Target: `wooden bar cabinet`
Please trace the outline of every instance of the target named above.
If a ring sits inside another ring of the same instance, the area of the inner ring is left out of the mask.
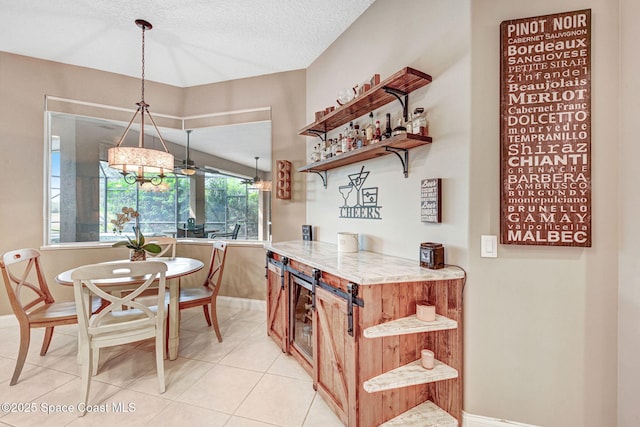
[[[465,277],[463,270],[453,267],[436,270],[421,268],[418,262],[364,251],[353,253],[339,253],[335,245],[310,240],[267,244],[267,331],[284,352],[291,354],[312,375],[314,387],[345,425],[352,427],[397,426],[461,426],[462,396],[462,294]],[[436,321],[426,323],[416,318],[416,301],[427,300],[436,305]],[[421,349],[434,350],[436,360],[434,368],[429,370],[420,365]]]

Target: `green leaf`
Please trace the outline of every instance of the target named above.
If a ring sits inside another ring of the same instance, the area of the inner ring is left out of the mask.
[[[129,245],[129,242],[125,241],[120,241],[113,244],[112,247],[116,247],[127,246]]]
[[[142,247],[145,251],[156,254],[161,252],[162,248],[158,245],[154,243],[150,243],[148,244],[147,244]]]

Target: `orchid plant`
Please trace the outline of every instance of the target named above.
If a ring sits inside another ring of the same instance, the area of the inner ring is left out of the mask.
[[[127,241],[120,241],[112,245],[114,247],[119,247],[124,246],[135,251],[144,251],[155,254],[160,253],[162,249],[160,246],[154,243],[145,243],[145,239],[139,227],[139,213],[131,207],[122,207],[122,213],[117,214],[116,219],[111,220],[113,227],[113,232],[120,235],[126,224],[135,218],[136,224],[135,230],[136,234],[134,240],[126,235]]]

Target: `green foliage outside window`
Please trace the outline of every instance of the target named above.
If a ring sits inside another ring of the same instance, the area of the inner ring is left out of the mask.
[[[225,176],[207,176],[205,180],[205,214],[206,228],[218,229],[222,232],[232,232],[236,224],[241,224],[238,238],[253,239],[258,239],[258,205],[259,192],[250,188],[239,179]]]

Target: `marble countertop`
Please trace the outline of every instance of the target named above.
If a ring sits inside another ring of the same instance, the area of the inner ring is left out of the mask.
[[[361,285],[418,281],[457,279],[465,277],[463,271],[455,267],[446,267],[442,269],[434,270],[420,267],[418,260],[412,260],[365,251],[350,253],[338,252],[337,245],[318,241],[299,241],[265,243],[265,248],[281,255]]]

